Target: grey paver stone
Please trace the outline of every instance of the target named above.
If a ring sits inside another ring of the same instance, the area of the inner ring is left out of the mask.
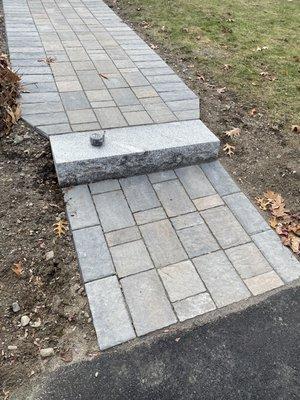
[[[191,199],[195,199],[195,198],[207,196],[215,194],[215,191],[203,172],[198,166],[189,166],[187,167],[179,168],[175,170],[175,171],[181,182],[185,188]]]
[[[110,108],[96,109],[95,112],[102,128],[106,129],[107,128],[122,127],[127,125],[126,121],[117,107],[108,107]]]
[[[223,205],[224,203],[221,197],[217,194],[209,196],[208,196],[195,199],[193,201],[198,211],[202,211],[207,209],[217,207]]]
[[[186,251],[191,258],[206,254],[219,249],[220,248],[218,244],[210,232],[206,225],[203,222],[202,224],[183,229],[178,231],[177,233]]]
[[[110,232],[105,235],[107,242],[109,246],[113,246],[133,241],[140,239],[141,237],[138,227],[134,226],[133,227],[125,228],[123,229]]]
[[[95,328],[97,335],[100,349],[105,349],[116,345],[134,338],[136,336],[130,320],[121,291],[117,278],[113,276],[90,282],[85,285]]]
[[[54,113],[33,114],[23,116],[24,120],[25,120],[31,125],[35,127],[35,126],[39,126],[43,124],[48,125],[64,123],[68,123],[67,115],[63,112],[56,112]]]
[[[248,243],[243,245],[231,248],[226,250],[226,254],[235,268],[243,279],[250,278],[257,275],[270,271],[272,269],[265,258],[263,256],[254,243]]]
[[[215,309],[217,309],[213,301],[208,293],[202,293],[177,302],[176,301],[173,305],[178,318],[180,321],[184,321],[206,313]]]
[[[245,282],[248,287],[252,293],[254,295],[258,295],[263,293],[274,289],[279,287],[283,285],[284,283],[276,273],[275,271],[271,271],[266,273],[246,279],[245,278]]]
[[[92,194],[98,194],[116,190],[120,189],[120,185],[117,179],[107,179],[109,180],[105,180],[89,184],[90,189]]]
[[[134,213],[134,217],[138,225],[144,224],[161,220],[162,219],[166,219],[167,217],[162,207],[157,207],[159,208],[154,208],[147,210]]]
[[[83,90],[80,84],[79,81],[75,80],[73,81],[69,81],[63,82],[65,81],[56,82],[58,89],[59,92],[79,91]]]
[[[110,89],[110,93],[117,105],[120,106],[136,105],[140,104],[138,99],[130,88],[113,88],[115,89]]]
[[[171,217],[195,211],[195,208],[179,181],[176,180],[172,181],[167,181],[158,183],[153,185],[154,188],[162,204],[165,209],[168,216]]]
[[[156,183],[168,180],[176,179],[178,177],[174,174],[176,173],[172,170],[166,170],[168,171],[164,171],[156,172],[148,174],[148,176],[150,180],[151,183]]]
[[[90,106],[88,101],[83,91],[75,91],[73,92],[67,92],[61,93],[61,98],[65,108],[67,111],[83,109],[88,109]]]
[[[149,85],[150,86],[133,87],[133,89],[132,89],[137,97],[139,98],[143,98],[154,97],[158,96],[158,94],[153,87]]]
[[[187,214],[181,215],[177,217],[171,218],[171,221],[175,229],[178,230],[197,225],[201,224],[204,222],[202,218],[199,214],[198,212],[194,212]]]
[[[94,113],[92,109],[80,109],[82,110],[77,110],[67,111],[67,113],[69,120],[72,125],[77,124],[83,124],[92,122],[96,122],[97,120]]]
[[[148,124],[152,123],[152,120],[146,111],[136,111],[132,112],[124,112],[124,116],[127,121],[129,125],[141,125]]]
[[[195,265],[211,296],[218,307],[222,307],[232,303],[237,302],[250,296],[250,293],[241,279],[227,258],[223,251],[218,251],[213,253],[201,256],[193,260]]]
[[[105,87],[104,83],[99,75],[96,70],[93,70],[89,71],[78,71],[77,74],[80,82],[84,90],[90,91],[91,90],[104,89]]]
[[[226,196],[224,196],[223,199],[227,205],[244,228],[248,234],[253,234],[258,233],[269,229],[269,226],[257,210],[249,200],[243,193],[236,193]]]
[[[134,274],[154,268],[154,266],[152,262],[148,252],[142,240],[134,241],[118,245],[111,247],[111,252],[117,272],[119,277],[123,277]]]
[[[144,272],[121,279],[121,282],[123,290],[132,318],[138,336],[140,336],[155,330],[171,325],[177,321],[169,301],[166,296],[163,286],[155,270],[152,270]]]
[[[104,232],[106,232],[120,229],[135,225],[133,217],[128,206],[124,196],[121,190],[116,191],[99,194],[93,196],[97,211],[99,215],[100,219]]]
[[[275,232],[269,230],[252,236],[252,239],[271,265],[279,275],[285,282],[290,282],[300,277],[300,264],[298,261],[287,248],[283,246],[279,238]]]
[[[188,258],[171,224],[168,220],[164,220],[155,222],[140,226],[141,232],[155,265],[158,267],[162,267],[171,264],[182,261]]]
[[[120,179],[120,183],[124,192],[132,212],[142,211],[160,206],[160,203],[153,189],[153,188],[146,175],[139,175],[126,178]]]
[[[82,123],[77,123],[71,124],[72,131],[77,132],[91,131],[100,130],[100,124],[97,122],[84,122],[86,123],[80,122]],[[89,116],[91,120],[94,120],[94,117],[93,112],[89,112],[92,110],[88,110],[88,114],[84,113],[84,110],[79,110],[79,114],[78,117],[74,117],[74,120],[81,120],[88,119]],[[67,113],[69,113],[75,115],[75,111],[71,111]],[[82,119],[79,118],[82,117]]]
[[[191,261],[188,260],[159,269],[158,272],[162,280],[167,292],[171,302],[174,302],[194,295],[206,291],[205,287],[202,282]]]
[[[23,115],[38,114],[50,113],[55,112],[60,112],[64,111],[64,109],[61,102],[49,102],[45,103],[31,103],[33,104],[27,103],[22,105],[22,111]]]
[[[249,237],[230,211],[226,206],[222,206],[216,208],[208,209],[200,213],[220,244],[223,248],[227,248],[239,245],[250,241]]]
[[[228,173],[223,167],[219,161],[214,161],[210,162],[201,164],[202,169],[214,187],[221,196],[234,193],[239,191],[238,187]]]
[[[79,185],[65,190],[65,199],[68,218],[72,229],[73,230],[79,229],[92,226],[100,224],[93,201],[87,185]]]
[[[86,94],[90,102],[100,102],[113,100],[108,90],[104,89],[100,89],[102,90],[92,90],[86,91]]]
[[[73,237],[78,260],[84,282],[87,282],[115,274],[112,260],[103,234],[100,226],[90,227],[73,231]]]

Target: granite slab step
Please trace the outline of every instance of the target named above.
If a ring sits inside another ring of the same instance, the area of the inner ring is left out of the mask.
[[[93,132],[86,132],[55,135],[51,136],[50,141],[56,170],[60,184],[62,187],[98,181],[105,179],[126,177],[138,174],[148,173],[195,164],[217,158],[219,147],[219,139],[199,120],[185,121],[110,129],[105,131],[105,141],[102,147],[91,146],[90,137]]]

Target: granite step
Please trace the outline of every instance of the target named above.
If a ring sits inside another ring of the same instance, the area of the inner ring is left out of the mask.
[[[94,132],[71,133],[51,136],[50,141],[56,170],[59,182],[62,187],[93,182],[105,179],[126,177],[138,174],[155,172],[199,163],[217,158],[220,144],[218,138],[199,120],[184,121],[110,129],[105,131],[105,141],[102,147],[91,146],[90,137]]]

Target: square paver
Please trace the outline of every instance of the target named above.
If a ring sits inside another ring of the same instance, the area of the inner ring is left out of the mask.
[[[250,296],[250,293],[243,282],[227,258],[222,250],[193,259],[193,261],[203,281],[217,306],[222,307],[232,303],[237,302]]]
[[[109,108],[96,109],[95,112],[99,121],[101,126],[103,129],[127,126],[127,122],[126,121],[117,107],[107,107]]]
[[[207,209],[217,207],[223,205],[224,205],[224,203],[221,197],[217,194],[213,195],[212,195],[200,198],[193,200],[194,203],[198,211],[203,211]]]
[[[148,252],[142,240],[137,240],[139,241],[135,241],[111,247],[111,252],[116,269],[119,277],[123,277],[134,274],[154,268],[154,266],[152,262]]]
[[[235,268],[243,279],[249,278],[269,271],[272,269],[264,257],[255,245],[254,243],[248,243],[243,245],[231,248],[225,251],[228,257]]]
[[[195,208],[192,202],[189,198],[182,186],[178,180],[168,181],[158,183],[153,185],[154,188],[168,216],[171,217],[195,211]]]
[[[270,271],[270,272],[265,273],[245,280],[245,282],[248,287],[252,293],[254,295],[258,295],[263,293],[274,289],[279,287],[283,285],[284,283],[280,278],[274,271]]]
[[[112,98],[108,90],[104,89],[99,89],[101,90],[90,90],[86,91],[86,94],[90,102],[98,102],[111,101],[112,99]]]
[[[170,299],[172,303],[205,291],[206,290],[202,282],[191,261],[184,261],[177,264],[175,264],[162,268],[158,270],[160,276],[166,289]]]
[[[203,222],[202,224],[180,230],[177,233],[186,251],[191,258],[195,257],[215,251],[220,248],[217,242],[212,235],[206,225]]]
[[[143,335],[170,325],[177,322],[175,315],[165,293],[163,286],[155,270],[151,270],[121,279],[121,283],[126,301],[130,311],[137,334],[139,336]]]
[[[121,179],[120,178],[120,183],[128,202],[132,212],[142,211],[160,206],[160,203],[153,188],[146,175],[139,175]]]
[[[68,111],[83,109],[87,109],[91,107],[83,91],[75,91],[73,92],[69,92],[61,93],[61,98],[65,108]]]
[[[241,226],[232,214],[227,207],[222,207],[224,206],[206,210],[200,213],[220,244],[224,249],[234,246],[245,243],[250,241],[249,237]]]
[[[109,192],[95,195],[93,197],[97,211],[99,215],[101,224],[103,228],[104,232],[116,230],[135,225],[135,222],[126,201],[124,196],[121,190],[117,191]]]
[[[180,321],[184,321],[206,313],[215,309],[217,309],[213,301],[208,293],[202,293],[195,296],[187,298],[183,300],[174,303],[173,306],[177,315],[177,316]]]
[[[165,266],[182,261],[188,258],[169,220],[163,220],[161,221],[155,222],[140,226],[140,229],[153,261],[157,267],[161,267]]]
[[[199,197],[203,197],[215,194],[215,190],[203,172],[199,167],[195,165],[196,166],[190,166],[176,169],[175,171],[181,182],[185,188],[192,200]]]
[[[73,236],[79,264],[84,282],[87,282],[108,276],[114,274],[114,267],[103,233],[100,226],[94,226],[73,231]]]
[[[93,319],[94,325],[98,339],[100,349],[105,349],[116,345],[134,338],[136,336],[130,320],[118,281],[116,277],[112,276],[87,283],[85,286]]]

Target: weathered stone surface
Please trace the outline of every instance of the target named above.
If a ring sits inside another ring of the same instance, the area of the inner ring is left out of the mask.
[[[248,287],[249,288],[253,295],[258,295],[263,293],[274,289],[279,287],[283,285],[284,283],[280,278],[274,271],[271,271],[266,273],[246,279],[245,282]]]
[[[195,208],[182,186],[178,180],[172,180],[154,184],[154,188],[168,216],[171,217],[195,211]]]
[[[241,279],[233,267],[228,260],[223,251],[217,251],[217,252],[201,256],[193,260],[196,267],[200,275],[217,306],[222,307],[249,297],[250,293]]]
[[[122,279],[121,282],[126,301],[130,311],[138,337],[152,331],[171,325],[177,321],[171,306],[167,298],[162,284],[155,270],[150,270],[139,274],[130,276]]]
[[[290,250],[283,246],[279,238],[273,231],[269,230],[252,236],[253,240],[270,264],[285,282],[290,282],[300,277],[300,264],[290,251]]]
[[[111,178],[123,177],[148,172],[154,172],[163,169],[181,166],[191,163],[196,163],[204,159],[217,157],[219,141],[200,121],[187,121],[167,124],[149,125],[138,127],[130,127],[110,130],[106,136],[105,145],[99,149],[90,145],[89,138],[91,132],[86,132],[64,135],[56,135],[50,139],[55,165],[59,180],[62,186]]]
[[[107,232],[124,228],[135,225],[135,222],[122,192],[123,191],[117,191],[109,192],[98,194],[93,196],[96,208],[99,215],[101,224],[104,232]]]
[[[91,183],[89,186],[92,194],[99,194],[103,193],[120,189],[120,186],[118,180],[112,179],[110,180],[104,180],[99,182]]]
[[[193,201],[198,211],[203,211],[207,209],[217,207],[223,205],[224,203],[220,196],[218,194],[214,194],[216,195],[213,195],[196,199]]]
[[[174,302],[194,295],[205,291],[205,288],[202,282],[191,261],[183,261],[183,262],[162,268],[161,267],[158,271],[161,278],[165,287],[171,302]]]
[[[153,261],[157,267],[160,267],[179,262],[188,258],[171,224],[168,220],[164,220],[155,222],[140,226],[141,232],[149,251]]]
[[[133,212],[141,211],[161,206],[151,184],[150,183],[146,175],[139,175],[136,176],[120,179],[120,183],[132,211]]]
[[[65,196],[66,208],[69,222],[72,229],[73,230],[79,229],[96,225],[99,225],[99,219],[96,212],[92,199],[91,195],[86,185],[80,185],[65,190]]]
[[[213,162],[204,163],[200,165],[202,169],[214,187],[221,196],[227,195],[233,193],[240,192],[238,187],[228,173],[223,167],[219,161],[211,161]]]
[[[270,229],[270,227],[257,210],[243,193],[236,193],[223,197],[223,198],[227,205],[244,228],[248,234],[253,234]]]
[[[155,183],[178,178],[173,170],[168,170],[166,171],[155,172],[148,175],[151,182],[151,183]]]
[[[255,245],[254,243],[248,243],[243,245],[231,248],[225,251],[226,254],[235,268],[243,279],[249,278],[269,271],[272,269],[264,257]]]
[[[129,242],[140,239],[141,237],[138,227],[134,226],[130,227],[119,230],[113,231],[106,234],[105,235],[107,242],[109,246],[114,246],[120,244]]]
[[[115,246],[111,248],[111,252],[117,272],[117,273],[120,278],[140,272],[148,270],[154,268],[153,264],[151,260],[148,252],[142,240],[139,240]]]
[[[78,260],[82,276],[85,283],[90,281],[109,276],[115,273],[112,261],[102,230],[100,226],[95,226],[93,227],[80,229],[73,232],[73,237]]]
[[[234,246],[245,243],[250,241],[250,239],[244,230],[229,210],[229,209],[224,206],[206,210],[200,213],[220,244],[224,249]]]
[[[116,345],[134,338],[136,336],[128,314],[117,278],[113,276],[90,282],[85,285],[91,311],[100,349],[105,349]]]
[[[184,229],[185,228],[190,227],[201,224],[204,222],[202,218],[199,214],[198,212],[192,212],[192,213],[181,215],[177,217],[171,218],[172,225],[173,225],[176,230]]]
[[[208,293],[202,293],[197,295],[174,303],[173,306],[177,315],[177,316],[180,321],[184,321],[188,319],[193,318],[199,315],[204,314],[215,309],[216,307],[213,301]]]
[[[198,197],[202,197],[211,195],[215,194],[215,190],[208,180],[203,172],[199,167],[200,166],[194,165],[196,166],[185,167],[177,169],[175,171],[181,182],[185,188],[192,200]]]
[[[177,233],[180,239],[182,244],[190,258],[196,257],[219,249],[220,248],[218,244],[210,232],[206,225],[203,222],[202,224],[183,229],[178,231]]]
[[[161,220],[167,218],[165,212],[162,207],[157,207],[159,208],[155,208],[143,211],[137,212],[134,215],[135,220],[138,225],[144,224]]]

